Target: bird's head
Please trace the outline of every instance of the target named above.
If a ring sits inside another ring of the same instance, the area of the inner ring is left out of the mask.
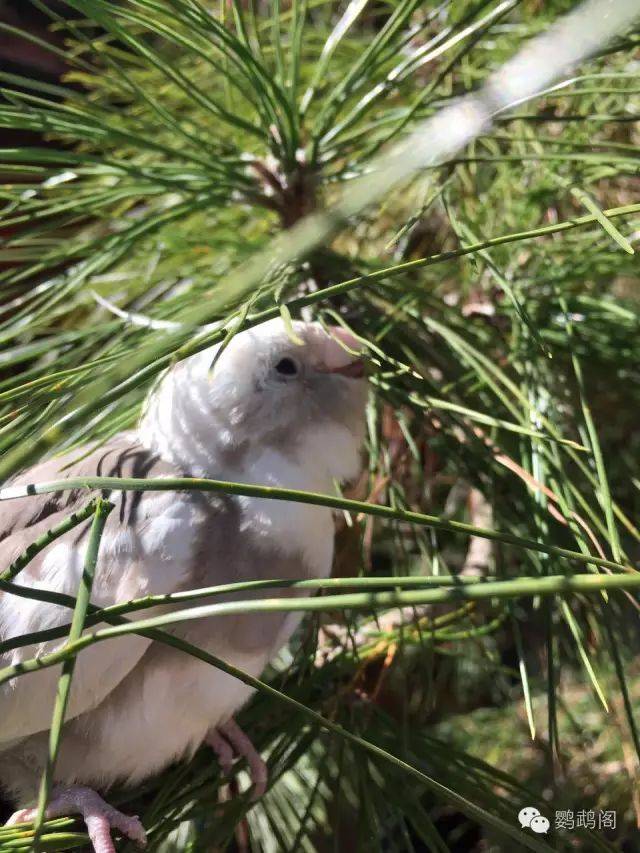
[[[355,477],[359,468],[359,453],[364,433],[364,413],[367,389],[359,341],[343,329],[331,327],[327,333],[319,324],[294,321],[291,333],[280,318],[236,334],[226,348],[212,347],[179,363],[167,372],[150,395],[140,427],[142,442],[168,459],[195,474],[213,476],[239,476],[261,453],[278,453],[293,461],[303,459],[325,467],[329,476],[343,481]]]

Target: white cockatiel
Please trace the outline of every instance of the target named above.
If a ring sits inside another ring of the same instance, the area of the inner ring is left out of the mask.
[[[15,478],[18,484],[85,475],[154,477],[197,476],[331,493],[337,481],[353,479],[359,473],[367,387],[357,341],[342,329],[323,330],[318,324],[294,322],[295,343],[279,319],[238,334],[220,355],[214,347],[182,361],[166,372],[150,395],[137,431],[118,435],[98,451],[77,451],[34,467]],[[113,809],[97,794],[116,782],[136,783],[208,742],[227,770],[234,755],[246,756],[258,796],[266,785],[266,766],[232,716],[248,698],[252,689],[234,678],[172,648],[135,635],[92,645],[78,656],[48,816],[79,812],[84,818],[96,853],[113,853],[112,827],[143,844],[145,834],[140,822]],[[143,596],[257,578],[327,577],[332,564],[334,531],[331,509],[307,504],[197,492],[117,492],[109,498],[116,504],[105,525],[91,600],[100,607]],[[47,740],[59,668],[52,667],[0,685],[0,785],[23,806],[33,801],[47,753]],[[267,613],[205,618],[172,626],[173,633],[257,677],[290,635],[300,618],[294,614]],[[3,564],[7,565],[35,539],[84,504],[87,493],[71,491],[0,503],[0,534]],[[64,535],[35,557],[18,577],[21,584],[75,595],[81,575],[90,521]],[[0,592],[0,641],[69,622],[68,609]],[[13,664],[60,647],[62,640],[5,650],[0,665]],[[10,819],[14,823],[33,819],[33,808],[23,808]]]

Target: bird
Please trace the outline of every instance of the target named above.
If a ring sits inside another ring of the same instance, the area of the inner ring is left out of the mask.
[[[100,447],[81,447],[41,462],[13,477],[12,485],[91,475],[127,477],[202,477],[335,494],[336,484],[355,480],[362,468],[368,386],[360,340],[342,327],[279,317],[236,333],[227,344],[206,348],[165,370],[147,396],[136,429],[117,434]],[[268,783],[267,766],[233,716],[250,698],[253,689],[234,677],[170,646],[131,634],[90,646],[78,655],[46,817],[79,814],[84,820],[95,853],[115,853],[112,829],[145,846],[145,831],[138,817],[117,811],[104,798],[113,784],[135,785],[175,761],[190,757],[203,743],[212,747],[224,772],[238,756],[246,758],[256,798],[263,794]],[[104,527],[92,591],[92,604],[102,607],[144,596],[261,578],[327,578],[332,568],[335,518],[328,507],[292,501],[185,490],[175,491],[109,492],[113,508]],[[9,819],[9,826],[34,820],[33,804],[47,756],[49,727],[60,667],[51,667],[12,679],[0,686],[0,786],[19,808]],[[172,633],[256,677],[291,636],[302,615],[296,612],[211,616],[170,626]],[[9,563],[38,537],[82,506],[87,492],[77,489],[0,502],[0,536],[3,558]],[[90,519],[45,547],[19,574],[21,585],[75,595],[81,578],[90,525]],[[0,597],[0,641],[68,623],[69,611],[61,606],[1,592]],[[5,666],[58,649],[64,640],[51,640],[7,650],[0,657]],[[301,590],[281,590],[278,595],[299,595]]]

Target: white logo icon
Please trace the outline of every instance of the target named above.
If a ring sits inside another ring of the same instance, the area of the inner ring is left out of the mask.
[[[550,827],[550,822],[545,816],[539,815],[532,819],[529,825],[529,828],[536,833],[540,834],[542,833],[546,834]]]
[[[518,815],[519,823],[520,821],[521,828],[530,827],[533,819],[540,816],[540,812],[537,808],[533,807],[526,807],[521,809]]]

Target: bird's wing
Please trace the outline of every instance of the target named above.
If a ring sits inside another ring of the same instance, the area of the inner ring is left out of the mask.
[[[168,593],[191,585],[194,564],[189,545],[203,517],[197,503],[184,493],[114,493],[109,497],[116,506],[108,518],[103,533],[91,602],[103,606],[149,594]],[[82,450],[36,466],[18,476],[14,482],[24,484],[87,475],[136,477],[177,476],[181,474],[141,447],[125,433],[101,449],[84,455]],[[74,717],[97,706],[133,668],[150,644],[146,638],[131,635],[93,645],[78,656],[67,717]],[[87,502],[91,495],[78,490],[21,498],[0,503],[0,571],[7,567],[29,544]],[[56,666],[12,679],[0,685],[0,745],[49,728],[60,666]],[[91,519],[66,533],[38,554],[14,580],[21,585],[75,595],[82,573]],[[71,612],[68,608],[2,592],[0,596],[0,641],[5,642],[23,635],[69,623]],[[0,651],[1,668],[60,648],[64,638]]]

